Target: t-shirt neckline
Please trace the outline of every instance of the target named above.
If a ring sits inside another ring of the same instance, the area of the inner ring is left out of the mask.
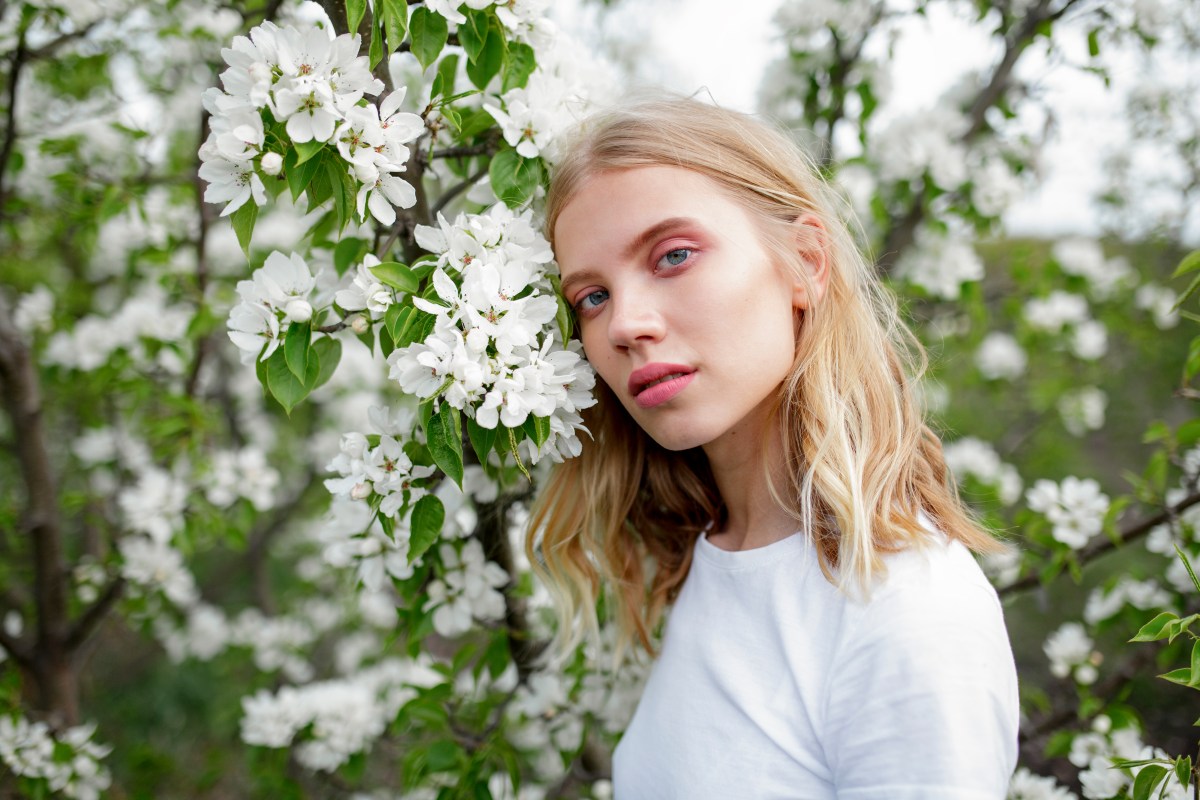
[[[806,539],[799,531],[779,540],[763,546],[745,550],[731,551],[720,548],[708,540],[709,531],[705,530],[697,539],[694,553],[704,561],[724,569],[747,569],[777,562],[781,559],[803,550]]]

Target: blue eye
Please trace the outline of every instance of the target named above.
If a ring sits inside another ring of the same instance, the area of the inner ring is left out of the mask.
[[[693,251],[689,248],[676,248],[663,255],[659,260],[658,266],[668,266],[672,267],[680,265],[687,261]]]
[[[596,308],[608,298],[609,293],[605,290],[597,290],[589,293],[576,302],[574,307],[576,311],[588,311]]]

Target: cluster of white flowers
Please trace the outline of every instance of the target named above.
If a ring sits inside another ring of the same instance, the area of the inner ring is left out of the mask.
[[[985,216],[999,216],[1021,195],[1022,183],[1004,160],[999,158],[993,158],[988,160],[981,166],[973,170],[971,176],[971,201],[977,211]]]
[[[1062,625],[1048,637],[1043,646],[1044,653],[1050,662],[1051,671],[1056,677],[1063,678],[1072,675],[1079,684],[1088,685],[1093,684],[1098,676],[1096,665],[1100,656],[1095,650],[1093,641],[1079,622],[1069,622]]]
[[[527,449],[532,462],[548,454],[554,461],[577,455],[582,447],[575,432],[584,429],[579,411],[593,405],[594,372],[581,356],[577,341],[562,347],[555,319],[559,305],[547,276],[552,255],[547,241],[533,229],[529,212],[516,214],[499,204],[483,215],[461,215],[452,226],[442,217],[437,228],[417,226],[417,242],[440,258],[432,280],[439,303],[413,297],[415,308],[436,318],[434,330],[425,340],[397,349],[389,356],[390,374],[405,392],[424,398],[436,397],[465,412],[481,426],[492,430],[500,424],[517,429],[531,416],[549,419],[550,437],[539,450]]]
[[[129,536],[120,540],[118,547],[123,559],[121,570],[122,577],[135,586],[154,592],[160,592],[171,602],[180,607],[186,607],[196,602],[198,595],[194,577],[184,564],[182,554],[168,543],[141,536]]]
[[[265,189],[258,171],[278,176],[284,162],[280,152],[264,151],[265,132],[262,110],[267,110],[275,121],[283,124],[292,143],[333,143],[359,186],[357,208],[361,217],[367,209],[383,224],[395,222],[395,206],[411,207],[416,199],[413,187],[397,175],[404,170],[411,152],[407,146],[425,131],[423,119],[400,109],[405,92],[393,92],[378,106],[363,100],[366,95],[378,95],[384,84],[372,76],[367,56],[361,56],[359,35],[337,35],[314,24],[303,30],[278,26],[268,21],[251,30],[248,37],[237,36],[222,54],[229,68],[220,75],[224,91],[213,87],[204,93],[203,102],[210,115],[210,135],[200,149],[200,177],[208,182],[205,201],[226,204],[221,215],[229,215],[251,199],[258,205],[265,204]]]
[[[495,621],[503,619],[505,612],[504,596],[499,590],[509,582],[509,575],[496,562],[487,561],[479,539],[470,539],[460,544],[444,543],[438,547],[439,558],[444,571],[441,577],[431,582],[427,590],[428,598],[424,607],[425,611],[433,610],[433,624],[436,631],[446,637],[460,636],[470,630],[474,620]]]
[[[243,610],[231,624],[228,644],[251,648],[256,668],[264,672],[280,671],[289,680],[300,682],[312,680],[313,668],[308,651],[320,636],[337,627],[343,620],[343,616],[335,605],[328,601],[314,600],[301,606],[291,615],[266,616],[254,608]]]
[[[1024,767],[1019,767],[1010,780],[1006,800],[1077,800],[1077,796],[1066,788],[1059,785],[1053,778],[1036,775]]]
[[[1055,403],[1065,428],[1074,436],[1083,436],[1089,431],[1098,430],[1104,426],[1107,403],[1107,395],[1103,390],[1093,386],[1087,386],[1061,394]]]
[[[563,35],[541,36],[537,54],[538,66],[530,75],[525,86],[511,89],[498,97],[496,102],[484,102],[483,107],[500,126],[506,142],[525,158],[540,157],[553,165],[559,156],[564,138],[594,108],[615,97],[619,84],[610,64],[586,57],[587,49]]]
[[[396,300],[396,291],[381,282],[371,270],[382,262],[372,254],[368,254],[356,267],[349,287],[335,293],[335,301],[344,311],[366,311],[374,321],[379,319]]]
[[[154,283],[146,283],[110,316],[90,315],[78,320],[71,331],[60,331],[51,336],[43,359],[46,363],[86,371],[94,370],[106,364],[117,350],[125,350],[139,365],[146,362],[147,354],[143,339],[172,344],[184,338],[194,312],[183,306],[171,304],[163,287]],[[165,347],[160,349],[154,364],[172,374],[182,374],[184,365],[173,350]]]
[[[279,472],[268,463],[266,454],[261,448],[251,445],[237,450],[221,450],[212,455],[211,470],[206,479],[206,496],[210,503],[221,508],[227,508],[240,498],[248,499],[258,511],[270,510],[275,505],[275,491],[280,481]]]
[[[1028,357],[1015,338],[1008,333],[993,331],[986,335],[976,352],[975,361],[980,372],[986,379],[995,380],[1000,379],[1013,380],[1022,375],[1027,367]]]
[[[790,0],[779,7],[775,15],[775,23],[786,32],[789,37],[806,37],[832,28],[842,39],[855,39],[869,32],[873,24],[882,13],[886,4],[877,0]]]
[[[981,280],[984,275],[984,264],[966,237],[948,235],[923,227],[917,233],[915,247],[905,252],[897,266],[897,273],[910,282],[925,289],[931,295],[949,300],[959,299],[962,283]]]
[[[369,592],[378,592],[383,590],[389,577],[398,580],[410,578],[414,571],[408,557],[411,533],[408,517],[395,520],[392,537],[388,535],[368,504],[354,500],[348,496],[335,496],[324,524],[320,526],[317,536],[323,546],[322,557],[328,565],[341,569],[355,567],[358,579]]]
[[[1164,330],[1175,327],[1180,319],[1179,309],[1174,308],[1178,298],[1175,292],[1169,288],[1152,283],[1148,283],[1139,287],[1135,294],[1135,304],[1137,308],[1150,312],[1155,324],[1159,329]]]
[[[937,186],[947,190],[956,189],[968,179],[967,152],[959,140],[967,127],[967,120],[960,112],[945,105],[940,105],[931,110],[902,117],[894,121],[875,136],[873,154],[878,161],[882,181],[890,183],[917,179],[927,174]]]
[[[368,411],[369,420],[379,435],[379,443],[373,447],[365,434],[350,431],[342,436],[339,454],[326,467],[342,477],[327,479],[324,486],[333,494],[356,500],[366,500],[374,494],[380,498],[379,510],[386,516],[393,516],[407,503],[414,502],[426,493],[425,489],[414,485],[414,481],[427,478],[434,473],[433,467],[415,465],[403,450],[402,439],[413,435],[414,423],[412,412],[401,408],[394,416],[387,407],[373,407]]]
[[[1102,588],[1093,589],[1089,595],[1083,613],[1083,618],[1090,626],[1118,614],[1126,605],[1142,610],[1170,608],[1173,604],[1172,597],[1154,579],[1138,580],[1122,575],[1116,584],[1106,591]]]
[[[1023,314],[1025,321],[1033,329],[1055,334],[1060,333],[1066,326],[1075,326],[1090,319],[1087,301],[1082,296],[1059,290],[1055,290],[1045,297],[1035,297],[1026,302]]]
[[[981,483],[994,486],[1002,502],[1009,506],[1014,503],[1021,497],[1022,481],[1014,465],[1003,463],[994,448],[988,443],[974,437],[965,437],[945,445],[944,450],[945,461],[952,473],[960,480],[970,476]]]
[[[509,738],[515,747],[534,753],[534,770],[544,780],[553,779],[564,771],[560,752],[574,753],[581,746],[584,730],[582,710],[572,701],[568,676],[552,671],[543,671],[532,674],[525,683],[518,687],[512,701],[505,710],[510,723]]]
[[[266,258],[263,266],[253,272],[250,280],[240,280],[236,287],[241,301],[231,309],[227,324],[229,337],[239,349],[242,364],[252,364],[261,355],[262,360],[269,358],[280,345],[286,332],[285,323],[310,321],[314,315],[314,304],[321,305],[321,297],[313,295],[323,271],[314,276],[305,260],[296,252],[286,257],[282,252],[274,251]]]
[[[1117,290],[1128,283],[1135,275],[1125,258],[1118,257],[1107,259],[1098,241],[1091,239],[1073,237],[1061,240],[1053,246],[1052,255],[1066,274],[1082,277],[1087,281],[1093,295],[1102,300],[1111,298]]]
[[[1074,737],[1068,757],[1072,764],[1080,768],[1079,778],[1084,798],[1091,800],[1107,800],[1128,790],[1142,767],[1133,767],[1129,776],[1122,770],[1113,767],[1113,760],[1130,760],[1169,759],[1165,751],[1145,745],[1137,727],[1125,727],[1113,730],[1110,718],[1101,714],[1093,721],[1092,730]],[[1187,800],[1192,795],[1182,787],[1170,770],[1166,782],[1153,796],[1170,800]]]
[[[1053,538],[1073,549],[1081,548],[1102,529],[1104,517],[1109,507],[1109,498],[1101,492],[1099,484],[1094,479],[1085,479],[1069,476],[1059,484],[1043,479],[1038,481],[1026,493],[1026,500],[1030,509],[1043,514],[1053,525],[1052,534]]]
[[[54,296],[45,285],[39,285],[29,292],[21,296],[13,312],[13,322],[17,329],[29,334],[39,331],[48,331],[52,326],[53,320],[52,315],[54,304]]]
[[[1146,540],[1146,550],[1174,559],[1176,555],[1174,547],[1178,545],[1183,546],[1194,539],[1200,528],[1200,505],[1193,505],[1180,512],[1174,519],[1157,526],[1151,530]],[[1188,489],[1188,476],[1184,475],[1181,480],[1182,485],[1168,489],[1164,497],[1164,505],[1173,506],[1184,500],[1190,493]]]
[[[242,739],[248,744],[276,748],[291,746],[302,731],[304,738],[294,748],[298,762],[311,770],[331,772],[343,764],[354,754],[368,750],[407,701],[418,695],[417,686],[433,686],[443,679],[425,663],[390,659],[346,678],[316,682],[297,687],[285,686],[275,693],[263,690],[242,699],[244,715],[241,724]]]
[[[2,715],[0,719],[0,762],[16,775],[27,778],[46,780],[51,792],[79,800],[97,800],[111,783],[111,775],[101,762],[111,751],[111,747],[92,741],[96,725],[90,724],[70,728],[53,734],[44,722],[31,722],[22,716]]]

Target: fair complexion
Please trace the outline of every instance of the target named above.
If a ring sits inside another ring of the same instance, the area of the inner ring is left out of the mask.
[[[773,458],[778,431],[770,414],[771,404],[794,359],[796,311],[807,308],[823,290],[827,269],[822,247],[813,247],[804,260],[812,269],[811,291],[773,262],[756,221],[712,179],[678,167],[643,167],[592,174],[559,215],[554,232],[564,297],[574,307],[587,358],[636,422],[665,449],[704,448],[729,515],[725,528],[708,536],[711,542],[729,550],[751,549],[782,539],[795,531],[795,522],[770,499],[762,467],[764,454],[777,473],[784,467]],[[811,244],[820,222],[803,215],[795,223],[807,233],[797,239]]]

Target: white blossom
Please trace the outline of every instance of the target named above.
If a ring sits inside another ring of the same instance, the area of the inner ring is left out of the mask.
[[[936,297],[953,300],[960,296],[962,284],[980,280],[984,275],[984,264],[967,239],[944,235],[923,227],[917,232],[915,247],[903,255],[897,267],[898,274]]]
[[[1052,674],[1061,679],[1075,672],[1077,680],[1084,684],[1092,682],[1080,679],[1080,668],[1090,665],[1094,650],[1094,643],[1080,623],[1070,622],[1062,625],[1048,637],[1042,648],[1050,662]]]
[[[1064,425],[1069,433],[1075,436],[1083,436],[1089,431],[1098,430],[1104,426],[1107,403],[1107,394],[1096,386],[1087,386],[1061,394],[1056,404]]]
[[[1006,333],[995,331],[985,337],[975,355],[976,363],[981,375],[990,380],[1013,380],[1023,374],[1027,365],[1028,357],[1014,337]]]
[[[458,636],[470,630],[474,620],[491,621],[502,619],[505,613],[504,596],[497,590],[508,583],[509,577],[503,568],[485,558],[479,539],[471,539],[457,547],[449,543],[442,543],[438,549],[440,560],[445,570],[441,578],[433,581],[427,591],[428,597],[423,610],[433,610],[434,629],[443,636],[452,637]]]
[[[1052,251],[1055,258],[1065,273],[1082,277],[1087,280],[1093,295],[1100,299],[1108,299],[1123,285],[1129,281],[1133,274],[1129,264],[1122,258],[1106,259],[1099,243],[1094,240],[1081,238],[1069,238],[1058,241]]]
[[[1165,330],[1175,327],[1180,319],[1179,311],[1175,307],[1178,297],[1170,288],[1151,283],[1147,283],[1139,287],[1135,294],[1135,304],[1137,308],[1150,311],[1155,325],[1161,330]]]
[[[1068,325],[1077,325],[1089,319],[1087,302],[1083,297],[1056,289],[1049,296],[1032,298],[1026,302],[1023,316],[1031,328],[1051,333],[1059,333]]]
[[[1022,481],[1015,467],[1002,462],[995,450],[991,445],[974,437],[964,437],[944,446],[944,456],[947,465],[957,478],[962,479],[969,475],[982,483],[995,486],[1002,502],[1008,505],[1015,503],[1021,496]]]
[[[1099,484],[1094,480],[1069,476],[1059,484],[1043,479],[1038,481],[1025,493],[1029,508],[1045,515],[1052,525],[1052,537],[1073,549],[1079,549],[1101,531],[1104,518],[1109,506],[1109,498],[1101,492]]]
[[[13,323],[18,329],[27,333],[50,330],[52,326],[52,314],[54,306],[54,297],[50,290],[44,285],[39,285],[27,294],[22,295],[13,312]]]
[[[1076,796],[1066,788],[1058,785],[1053,778],[1036,775],[1024,767],[1019,767],[1011,778],[1007,793],[1006,800],[1077,800]]]

